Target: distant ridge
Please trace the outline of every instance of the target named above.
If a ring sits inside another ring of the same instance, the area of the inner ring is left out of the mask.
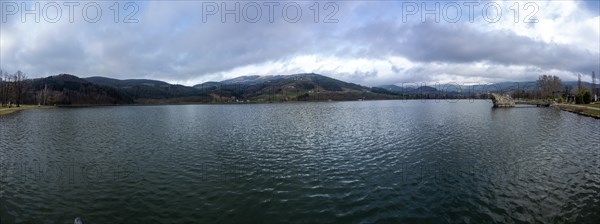
[[[207,82],[193,86],[176,85],[161,81],[146,79],[128,79],[122,80],[97,76],[85,78],[64,74],[31,80],[31,87],[27,93],[24,101],[33,104],[39,103],[43,95],[47,104],[70,105],[125,104],[167,104],[190,103],[236,103],[306,101],[336,101],[359,100],[392,99],[433,99],[456,98],[489,98],[487,94],[491,92],[502,93],[518,93],[517,97],[526,96],[533,96],[537,88],[535,81],[527,82],[506,82],[482,85],[459,86],[451,84],[427,86],[409,85],[404,86],[388,85],[373,87],[368,87],[331,78],[323,75],[312,73],[301,73],[303,74],[263,76],[242,76],[217,82]],[[562,84],[571,89],[576,89],[577,81],[568,81]],[[585,87],[590,88],[592,84],[586,82],[582,82]]]
[[[118,89],[125,95],[134,99],[164,99],[195,96],[201,94],[196,88],[180,85],[175,85],[160,81],[144,79],[133,79],[121,80],[102,77],[91,77],[83,79],[95,84],[112,87]]]
[[[264,76],[242,76],[218,82],[207,82],[190,87],[181,85],[174,85],[161,81],[142,79],[129,79],[123,80],[101,77],[89,77],[83,79],[91,83],[116,89],[126,97],[132,98],[138,103],[180,103],[191,102],[208,103],[231,102],[268,102],[293,101],[353,100],[370,99],[391,99],[397,97],[393,94],[375,91],[371,88],[351,83],[345,82],[315,73],[305,73],[301,74]]]
[[[144,79],[128,79],[122,80],[110,78],[96,76],[94,77],[83,78],[84,80],[101,85],[123,87],[139,85],[158,86],[156,87],[163,86],[167,86],[172,85],[166,82],[154,80]]]
[[[45,97],[47,100],[47,104],[74,105],[105,104],[127,104],[134,103],[134,99],[122,94],[117,90],[113,88],[95,84],[75,76],[67,74],[59,74],[61,75],[51,76],[44,78],[34,79],[31,81],[31,85],[33,93],[29,96],[29,102],[34,105],[36,100],[32,95],[39,98],[41,92],[45,91]]]
[[[419,86],[418,84],[410,83],[405,86],[391,85],[383,85],[375,87],[377,88],[381,88],[397,94],[407,93],[430,92],[428,93],[443,92],[447,93],[452,92],[458,92],[480,94],[491,92],[495,92],[510,93],[516,91],[535,91],[537,88],[537,81],[527,81],[525,82],[504,82],[484,84],[469,85],[451,84],[447,84],[435,85],[434,87],[425,85]],[[563,81],[562,85],[571,89],[576,89],[578,84],[577,81]],[[583,86],[589,89],[592,88],[592,84],[588,82],[582,82]],[[600,84],[596,84],[596,88],[600,88]]]
[[[377,93],[372,91],[369,87],[362,86],[352,83],[345,82],[322,75],[311,73],[305,73],[301,74],[266,76],[243,76],[219,82],[208,82],[193,86],[205,93],[213,94],[217,94],[221,97],[225,97],[230,99],[252,101],[256,102],[279,101],[347,100],[372,99],[384,99],[393,98],[393,95]]]

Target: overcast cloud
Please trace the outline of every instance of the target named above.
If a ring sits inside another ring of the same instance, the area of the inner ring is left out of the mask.
[[[439,23],[429,14],[421,21],[422,2],[369,1],[333,2],[329,5],[319,0],[320,11],[316,21],[311,7],[315,2],[297,2],[303,12],[296,23],[287,21],[296,16],[293,9],[288,9],[287,18],[282,15],[283,2],[274,8],[273,21],[269,21],[269,12],[263,1],[252,2],[240,1],[240,12],[247,3],[261,7],[261,19],[254,23],[245,20],[256,16],[252,8],[248,6],[249,14],[237,23],[233,15],[227,15],[227,21],[222,23],[220,12],[210,16],[203,9],[203,1],[148,1],[134,2],[140,9],[131,19],[137,19],[138,23],[123,23],[125,17],[134,7],[124,8],[126,2],[120,2],[119,23],[114,23],[114,12],[110,8],[115,2],[103,1],[98,3],[103,13],[97,23],[86,22],[82,15],[83,1],[74,11],[73,24],[68,19],[68,9],[63,2],[57,2],[62,9],[62,15],[54,24],[45,19],[55,17],[55,10],[48,6],[48,15],[42,15],[37,23],[31,14],[25,16],[26,21],[22,23],[21,12],[14,12],[14,6],[23,11],[22,2],[2,0],[0,32],[0,67],[10,72],[21,70],[33,78],[64,73],[70,73],[81,77],[100,76],[123,79],[134,78],[148,78],[189,85],[247,75],[271,75],[313,72],[364,85],[396,84],[406,82],[489,82],[534,80],[541,74],[558,75],[565,80],[574,80],[578,72],[588,81],[592,71],[600,72],[600,10],[596,1],[536,1],[526,7],[527,2],[450,2],[440,1]],[[222,2],[232,9],[236,6],[234,1],[204,3],[222,9]],[[483,9],[490,3],[501,7],[501,17],[493,8]],[[514,4],[519,3],[518,22],[515,22]],[[470,16],[467,4],[478,4]],[[425,6],[434,10],[436,2],[427,2]],[[35,5],[35,0],[24,5],[31,10]],[[413,6],[417,6],[415,15],[407,14]],[[535,19],[538,23],[524,23],[524,19]],[[336,9],[335,13],[326,24],[327,16]],[[39,1],[41,10],[49,2]],[[457,14],[454,6],[460,6],[461,14]],[[529,17],[535,7],[539,10]]]

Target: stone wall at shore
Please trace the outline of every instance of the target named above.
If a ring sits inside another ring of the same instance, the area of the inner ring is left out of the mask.
[[[494,107],[513,107],[515,106],[515,102],[511,96],[507,94],[501,95],[502,94],[491,93],[491,96]]]

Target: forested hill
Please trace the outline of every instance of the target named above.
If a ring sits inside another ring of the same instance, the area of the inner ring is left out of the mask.
[[[83,79],[95,84],[107,86],[118,89],[120,92],[128,97],[135,99],[163,99],[187,97],[197,96],[201,94],[196,88],[180,85],[175,85],[160,81],[143,79],[135,79],[121,80],[102,77],[90,77]]]
[[[248,102],[269,102],[302,101],[347,100],[370,99],[389,99],[397,96],[389,94],[384,94],[371,91],[371,88],[341,81],[321,75],[311,73],[307,74],[265,76],[243,76],[218,82],[207,82],[190,87],[181,85],[174,85],[159,81],[138,79],[120,80],[98,77],[84,78],[86,80],[96,84],[109,86],[118,90],[123,94],[134,99],[138,103],[215,103]]]
[[[25,104],[67,105],[130,104],[199,103],[263,102],[308,101],[380,99],[392,99],[398,96],[384,90],[376,89],[342,81],[321,75],[309,73],[305,74],[266,76],[244,76],[218,82],[206,82],[192,87],[180,85],[175,85],[160,81],[143,79],[133,79],[123,80],[99,77],[80,78],[76,76],[65,74],[16,82],[7,82],[6,89],[10,89],[18,83],[24,84],[23,92],[18,101]],[[7,100],[16,99],[15,94],[8,94]]]
[[[309,101],[342,100],[377,99],[390,99],[396,97],[391,94],[379,93],[368,87],[342,81],[321,75],[312,73],[305,74],[286,75],[266,76],[244,76],[218,82],[209,82],[193,86],[203,93],[214,95],[227,100],[244,100],[254,102],[277,101]]]
[[[30,88],[26,88],[26,96],[24,100],[25,103],[34,104],[46,102],[49,105],[57,104],[64,105],[77,105],[100,104],[129,104],[135,102],[132,98],[125,95],[116,89],[106,86],[98,85],[72,75],[62,74],[61,75],[53,76],[31,80],[31,84]]]

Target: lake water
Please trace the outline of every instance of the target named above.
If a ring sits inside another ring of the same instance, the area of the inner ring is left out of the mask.
[[[370,223],[376,222],[451,223],[533,223],[600,223],[600,121],[550,108],[522,107],[493,110],[490,100],[434,101],[396,101],[331,102],[236,105],[134,106],[32,110],[0,117],[0,223],[71,223],[77,215],[90,223]]]

